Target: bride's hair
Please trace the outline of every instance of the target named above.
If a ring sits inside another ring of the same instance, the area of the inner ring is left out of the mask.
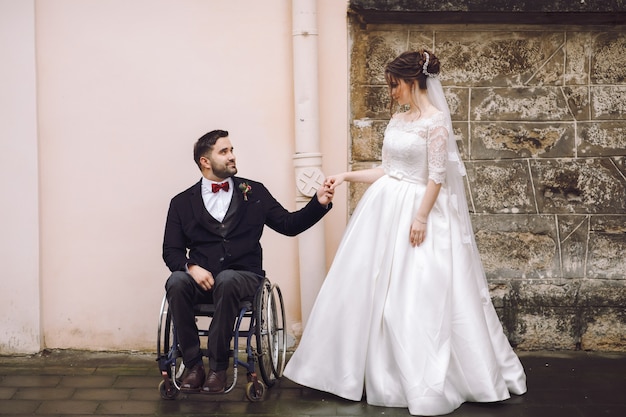
[[[402,80],[413,88],[416,83],[420,90],[427,90],[426,81],[428,76],[435,76],[439,74],[440,68],[439,59],[433,54],[425,49],[418,51],[410,51],[404,52],[386,65],[384,74],[386,82],[390,87]],[[394,101],[392,97],[390,105],[390,111],[394,108]]]

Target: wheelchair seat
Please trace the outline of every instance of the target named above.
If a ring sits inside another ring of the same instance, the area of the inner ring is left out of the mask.
[[[194,304],[194,315],[199,316],[212,317],[215,312],[215,304]],[[244,299],[246,300],[241,300],[239,307],[241,309],[252,310],[253,300]]]

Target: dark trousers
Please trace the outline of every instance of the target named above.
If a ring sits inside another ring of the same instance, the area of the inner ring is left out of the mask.
[[[232,338],[234,324],[240,310],[240,300],[253,297],[260,284],[263,277],[248,271],[224,270],[214,277],[215,285],[211,291],[205,291],[199,287],[190,275],[182,271],[177,271],[172,273],[165,284],[166,294],[176,330],[184,364],[188,369],[202,359],[198,330],[193,309],[194,304],[210,303],[215,305],[215,313],[209,326],[208,337],[209,367],[215,371],[227,369],[229,365],[230,342]]]

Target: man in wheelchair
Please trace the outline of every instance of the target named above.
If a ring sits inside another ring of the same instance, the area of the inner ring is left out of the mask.
[[[230,354],[230,344],[234,323],[239,311],[241,300],[253,297],[266,273],[262,268],[262,251],[260,240],[265,225],[284,235],[294,236],[309,228],[322,218],[332,206],[333,191],[323,185],[308,204],[298,211],[290,212],[278,203],[262,183],[235,176],[237,170],[233,147],[226,131],[214,130],[200,137],[194,145],[194,159],[202,174],[201,180],[171,200],[166,221],[163,246],[163,259],[172,273],[165,284],[166,294],[176,330],[185,368],[180,390],[184,392],[224,393]],[[208,330],[209,372],[205,373],[202,353],[193,306],[202,303],[215,304],[215,311]]]

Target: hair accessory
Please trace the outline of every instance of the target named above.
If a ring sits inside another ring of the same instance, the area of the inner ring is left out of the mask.
[[[437,75],[438,74],[433,74],[428,72],[427,70],[429,62],[429,56],[428,52],[424,51],[423,53],[425,57],[425,62],[424,62],[422,71],[424,75],[425,75],[428,77],[436,77]]]

